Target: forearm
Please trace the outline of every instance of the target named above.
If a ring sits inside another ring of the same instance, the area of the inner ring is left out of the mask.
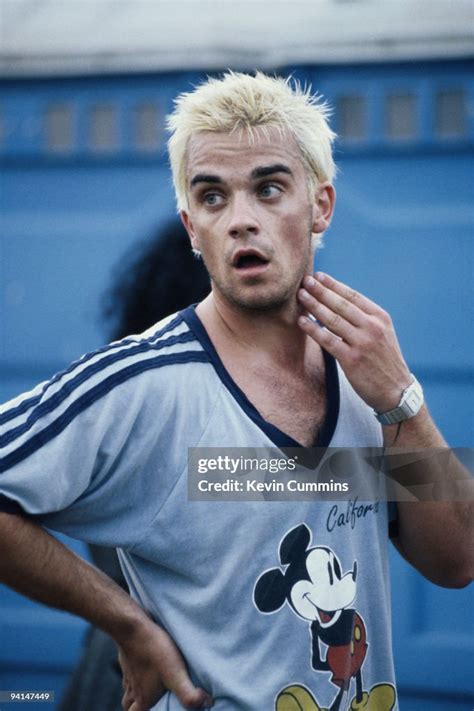
[[[143,610],[112,580],[78,556],[34,522],[26,517],[15,514],[0,513],[0,581],[24,595],[44,604],[76,614],[102,629],[120,644],[134,633],[142,625],[149,621]]]
[[[399,545],[406,558],[429,579],[442,585],[459,587],[467,584],[473,577],[474,561],[473,522],[472,483],[468,474],[450,451],[431,419],[425,406],[417,415],[396,425],[384,427],[384,446],[424,451],[423,457],[413,457],[410,465],[399,468],[391,455],[389,464],[396,464],[387,474],[395,479],[399,476],[425,489],[425,501],[411,502],[399,501]],[[386,413],[399,406],[401,396],[411,381],[411,375],[400,348],[390,316],[374,302],[342,283],[325,274],[317,273],[316,278],[306,277],[298,296],[305,309],[314,319],[302,317],[297,321],[304,332],[337,359],[351,385],[364,402],[379,413]],[[453,488],[438,501],[426,500],[427,490],[446,489],[446,483]],[[429,457],[438,448],[445,451],[438,456]],[[443,471],[443,456],[448,465]]]
[[[119,660],[123,671],[125,692],[124,707],[144,711],[155,705],[167,688],[174,692],[185,708],[208,708],[214,704],[209,694],[191,682],[182,656],[168,633],[153,622],[139,606],[111,579],[79,557],[29,519],[17,514],[0,513],[0,582],[37,601],[76,614],[102,629],[114,639],[120,648]]]
[[[474,578],[474,506],[472,498],[473,479],[447,445],[424,406],[418,415],[397,425],[384,427],[384,444],[390,448],[388,457],[389,467],[387,473],[394,480],[427,500],[398,502],[398,512],[399,534],[394,543],[403,555],[424,575],[437,584],[449,587],[464,587]],[[414,451],[413,463],[400,465],[408,459],[405,452]],[[440,500],[429,500],[432,492],[437,496]]]

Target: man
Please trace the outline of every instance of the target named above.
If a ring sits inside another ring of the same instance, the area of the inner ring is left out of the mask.
[[[397,708],[390,645],[386,547],[388,518],[386,505],[367,506],[351,520],[334,513],[334,502],[194,502],[187,498],[187,447],[240,447],[357,446],[446,447],[423,403],[421,390],[403,360],[389,316],[376,304],[325,274],[312,275],[314,247],[331,222],[334,205],[332,139],[324,106],[296,86],[279,79],[230,73],[180,97],[171,120],[170,156],[180,212],[195,251],[201,253],[211,277],[212,293],[195,309],[191,307],[142,334],[87,355],[59,376],[5,406],[1,487],[9,511],[0,516],[0,579],[25,594],[80,615],[107,631],[119,644],[126,711],[144,711],[156,703],[166,688],[171,690],[155,708],[214,708],[244,711]],[[465,586],[472,577],[471,519],[468,504],[399,503],[397,544],[408,559],[429,579],[447,586]],[[85,540],[116,547],[135,603],[107,579],[42,532],[37,522]]]

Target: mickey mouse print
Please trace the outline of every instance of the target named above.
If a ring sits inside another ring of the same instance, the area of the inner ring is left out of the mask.
[[[275,711],[341,711],[347,707],[347,711],[390,711],[395,707],[396,693],[392,683],[379,683],[364,691],[363,667],[369,647],[365,622],[354,606],[357,588],[357,560],[349,571],[343,572],[340,561],[334,551],[326,546],[311,546],[311,531],[304,522],[286,533],[280,543],[279,550],[280,566],[265,571],[259,576],[254,589],[254,603],[260,612],[266,614],[275,613],[287,604],[298,617],[310,623],[311,645],[311,667],[317,673],[331,673],[329,680],[337,689],[329,709],[321,707],[312,692],[304,685],[296,682],[286,686],[278,692],[275,701]],[[355,688],[351,699],[351,687],[353,680]],[[348,706],[343,706],[345,694]]]

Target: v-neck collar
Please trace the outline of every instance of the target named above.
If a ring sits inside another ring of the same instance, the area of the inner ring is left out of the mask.
[[[269,438],[278,447],[303,447],[300,443],[271,423],[265,420],[231,376],[222,362],[208,334],[196,312],[194,304],[181,311],[181,316],[197,338],[208,355],[220,379],[243,410],[250,418]],[[323,349],[326,379],[327,407],[325,421],[319,429],[317,439],[313,447],[328,447],[335,431],[339,413],[340,400],[339,381],[336,361],[328,352]]]

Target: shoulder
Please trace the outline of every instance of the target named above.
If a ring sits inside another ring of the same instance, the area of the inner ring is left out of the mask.
[[[86,408],[129,381],[135,386],[139,375],[159,371],[167,366],[177,366],[191,362],[208,362],[208,358],[199,342],[185,321],[181,311],[164,319],[141,334],[131,335],[87,353],[47,381],[42,383],[33,390],[18,397],[2,406],[0,413],[0,424],[5,426],[9,423],[29,417],[34,410],[38,416],[63,408],[67,403],[80,401]],[[167,377],[169,383],[169,371]]]
[[[0,447],[5,456],[2,465],[12,464],[56,439],[61,432],[73,428],[80,431],[85,427],[97,437],[104,435],[111,426],[123,428],[150,413],[150,409],[156,409],[157,402],[168,409],[171,403],[182,402],[184,398],[175,395],[190,378],[190,366],[208,369],[209,358],[184,319],[181,312],[168,317],[143,333],[114,342],[86,354],[49,380],[30,392],[6,404],[0,411]]]

